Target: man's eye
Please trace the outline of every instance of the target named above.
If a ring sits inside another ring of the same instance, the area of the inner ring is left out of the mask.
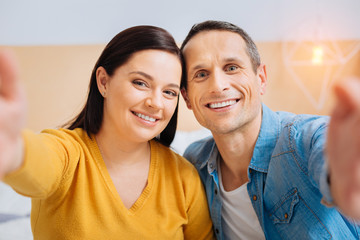
[[[234,71],[238,69],[238,67],[234,65],[230,65],[232,66],[228,66],[225,71],[229,72]]]
[[[203,78],[207,76],[207,73],[205,72],[199,72],[194,76],[197,78]]]

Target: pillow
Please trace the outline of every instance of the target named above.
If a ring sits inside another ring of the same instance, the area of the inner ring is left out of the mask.
[[[1,234],[0,239],[8,240],[16,239],[29,240],[33,239],[31,230],[30,221],[31,203],[31,199],[23,196],[17,193],[10,187],[2,182],[0,182],[0,232]]]

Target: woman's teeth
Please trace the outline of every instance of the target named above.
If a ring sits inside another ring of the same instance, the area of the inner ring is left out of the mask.
[[[156,119],[142,114],[140,113],[135,113],[135,115],[147,121],[154,122],[156,121]]]

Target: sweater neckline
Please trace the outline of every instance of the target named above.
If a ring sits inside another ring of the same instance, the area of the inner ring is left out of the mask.
[[[95,161],[108,189],[119,204],[120,208],[126,211],[130,214],[134,214],[142,208],[149,197],[151,193],[153,186],[156,181],[154,181],[157,175],[157,160],[156,153],[157,155],[156,147],[156,143],[152,139],[150,142],[150,164],[149,171],[147,179],[147,184],[142,192],[138,198],[135,202],[130,208],[126,208],[120,196],[117,191],[114,183],[107,168],[98,145],[96,141],[95,135],[93,134],[89,140],[93,146],[92,148]]]

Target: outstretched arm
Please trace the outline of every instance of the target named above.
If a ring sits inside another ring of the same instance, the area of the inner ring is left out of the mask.
[[[26,106],[25,93],[20,85],[18,68],[13,53],[7,50],[1,50],[0,53],[0,179],[2,179],[4,175],[20,167],[23,161],[22,153],[23,143],[22,145],[21,131],[25,125],[26,113]]]
[[[345,215],[360,220],[360,79],[351,78],[340,84],[336,85],[334,89],[337,100],[336,105],[331,116],[327,141],[327,154],[329,167],[330,185],[331,192],[334,202]]]

